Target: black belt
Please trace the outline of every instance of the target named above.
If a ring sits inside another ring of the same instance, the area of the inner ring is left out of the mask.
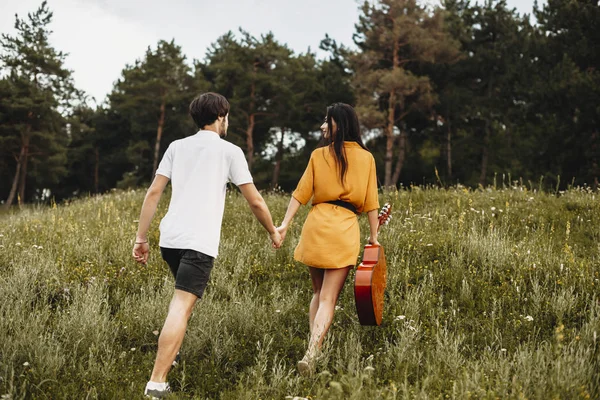
[[[343,207],[356,214],[357,214],[357,210],[355,206],[352,204],[351,203],[340,200],[336,200],[332,201],[328,201],[324,202],[327,203]]]

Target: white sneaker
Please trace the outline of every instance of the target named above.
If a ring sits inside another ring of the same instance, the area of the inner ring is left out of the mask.
[[[170,387],[168,382],[161,383],[149,381],[146,386],[144,393],[145,396],[154,399],[159,399],[165,397],[171,393]]]

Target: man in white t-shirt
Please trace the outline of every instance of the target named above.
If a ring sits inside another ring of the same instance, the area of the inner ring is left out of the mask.
[[[160,224],[160,248],[162,257],[168,264],[175,279],[175,292],[158,343],[158,352],[151,378],[146,387],[145,394],[155,398],[166,396],[170,390],[166,378],[181,346],[189,318],[197,299],[201,298],[208,281],[214,260],[218,253],[227,182],[231,182],[238,186],[255,216],[268,232],[275,248],[280,248],[281,237],[273,223],[268,207],[254,185],[244,154],[240,148],[221,139],[226,136],[230,106],[225,97],[215,93],[206,93],[191,101],[190,114],[200,131],[194,135],[171,143],[164,155],[143,203],[133,254],[135,260],[144,264],[148,261],[149,249],[147,234],[158,203],[169,180],[172,186],[172,193],[168,211]]]

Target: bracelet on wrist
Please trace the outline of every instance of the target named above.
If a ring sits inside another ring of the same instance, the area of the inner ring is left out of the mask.
[[[135,244],[144,244],[149,242],[147,240],[145,241],[140,242],[136,241]]]

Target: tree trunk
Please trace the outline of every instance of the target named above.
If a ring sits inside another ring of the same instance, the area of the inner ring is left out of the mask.
[[[447,144],[446,148],[447,170],[447,177],[449,180],[452,179],[452,138],[451,123],[449,118],[447,121]]]
[[[394,128],[396,120],[395,112],[396,104],[396,93],[395,89],[391,89],[388,104],[388,116],[385,130],[386,136],[385,172],[385,180],[384,184],[386,188],[394,185],[392,174],[393,160],[393,149],[395,140],[394,133]],[[400,64],[399,55],[399,45],[398,40],[395,40],[393,47],[393,70],[398,69]]]
[[[9,209],[13,202],[16,195],[19,179],[21,167],[24,155],[25,149],[22,145],[19,156],[17,160],[17,165],[16,170],[10,192],[8,198],[5,203],[4,206],[5,209]]]
[[[485,124],[485,134],[484,143],[482,151],[481,172],[479,180],[479,184],[483,186],[485,185],[486,181],[487,170],[489,157],[489,150],[488,150],[491,134],[489,119]]]
[[[393,89],[390,93],[390,96],[388,110],[388,118],[385,131],[386,137],[385,169],[385,178],[384,185],[388,187],[392,186],[392,173],[393,153],[393,149],[395,140],[394,133],[395,111],[395,92]]]
[[[258,62],[255,61],[253,65],[252,81],[250,91],[250,103],[248,113],[248,123],[246,131],[246,143],[247,147],[246,156],[248,164],[249,170],[251,171],[253,166],[254,156],[253,133],[254,128],[255,124],[255,111],[256,81],[256,76],[257,72]]]
[[[407,139],[406,133],[402,131],[399,137],[399,153],[398,158],[395,169],[392,179],[392,183],[395,188],[397,184],[403,167],[403,165],[405,160]]]
[[[278,184],[283,156],[284,148],[284,144],[285,128],[281,128],[281,137],[278,144],[278,148],[276,156],[276,161],[272,181],[272,188],[276,188]]]
[[[28,135],[24,138],[23,149],[22,148],[23,156],[21,164],[19,183],[19,191],[18,204],[21,205],[25,202],[27,170],[29,153],[29,137]]]
[[[96,146],[95,151],[95,155],[94,176],[94,189],[96,194],[100,193],[99,192],[99,150]]]
[[[491,138],[491,118],[488,111],[484,129],[485,129],[484,145],[483,146],[482,153],[481,172],[479,180],[480,185],[484,186],[486,182],[487,169],[489,160],[489,145]],[[487,99],[488,105],[491,100],[492,96],[493,87],[494,81],[494,75],[492,74],[489,80],[487,94]]]
[[[160,108],[160,114],[158,122],[156,141],[155,145],[154,158],[152,178],[154,176],[158,167],[158,163],[160,148],[160,144],[163,132],[164,125],[165,119],[166,99],[164,94],[163,94],[161,103]]]
[[[248,118],[248,124],[246,132],[246,139],[247,149],[246,156],[248,164],[249,169],[251,172],[252,168],[254,159],[253,155],[254,151],[253,140],[253,131],[255,123],[255,114],[251,113]]]

